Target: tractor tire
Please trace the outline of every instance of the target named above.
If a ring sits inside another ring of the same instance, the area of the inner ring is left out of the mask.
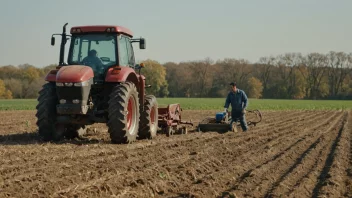
[[[139,139],[152,139],[157,135],[158,125],[158,104],[155,96],[151,95],[147,95],[144,107],[144,111],[142,111],[140,120],[139,129]]]
[[[54,83],[48,83],[44,85],[43,86],[43,87],[39,93],[38,101],[38,105],[36,107],[37,112],[36,114],[38,130],[39,136],[45,141],[52,141],[52,140],[56,141],[60,139],[59,134],[57,134],[56,117],[57,113],[56,112],[56,106],[58,102],[58,98],[56,94],[56,88]]]
[[[138,134],[140,114],[139,107],[139,101],[137,89],[134,83],[130,82],[127,82],[116,85],[112,90],[112,93],[110,94],[110,98],[108,102],[109,106],[108,111],[108,120],[107,124],[109,133],[110,134],[111,142],[116,144],[123,143],[131,143],[135,141]]]

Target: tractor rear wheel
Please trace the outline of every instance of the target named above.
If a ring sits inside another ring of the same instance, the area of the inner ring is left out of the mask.
[[[109,119],[107,123],[109,129],[108,129],[112,143],[130,143],[136,140],[138,132],[140,115],[139,110],[139,104],[138,93],[135,84],[131,82],[127,82],[116,85],[112,90],[112,92],[110,95],[108,113],[108,117]]]
[[[150,139],[154,138],[157,134],[158,124],[158,104],[155,96],[151,95],[147,95],[144,107],[144,111],[141,114],[141,116],[139,128],[139,139]]]
[[[60,139],[56,133],[57,133],[56,116],[57,115],[56,110],[56,106],[58,102],[58,98],[56,92],[56,88],[54,83],[48,83],[44,85],[42,89],[39,93],[38,101],[38,105],[36,107],[37,113],[36,113],[38,130],[39,136],[45,141],[58,140]]]

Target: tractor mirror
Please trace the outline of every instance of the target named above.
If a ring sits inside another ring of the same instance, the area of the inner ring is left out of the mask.
[[[55,37],[51,37],[51,45],[54,46],[55,44]]]
[[[140,49],[146,49],[146,45],[145,40],[144,38],[141,38],[139,43],[140,47]]]

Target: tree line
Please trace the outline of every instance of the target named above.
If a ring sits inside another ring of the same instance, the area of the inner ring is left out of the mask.
[[[209,58],[202,60],[181,62],[177,63],[173,62],[167,62],[162,64],[155,60],[146,60],[142,61],[145,65],[141,72],[146,76],[146,84],[152,86],[147,89],[147,93],[156,95],[158,97],[225,97],[229,90],[229,83],[235,81],[240,89],[244,90],[250,98],[304,99],[352,99],[352,53],[338,52],[332,51],[326,54],[318,53],[311,53],[304,55],[300,53],[289,53],[273,56],[261,57],[257,62],[253,63],[243,59],[227,58],[215,61]],[[0,98],[36,98],[41,87],[45,83],[44,78],[49,71],[57,66],[55,64],[40,68],[27,64],[15,66],[8,65],[0,67]]]
[[[303,99],[352,99],[352,53],[336,52],[332,51],[326,54],[316,53],[310,53],[306,55],[299,53],[288,53],[275,56],[262,57],[255,63],[250,63],[248,60],[228,58],[222,60],[214,61],[208,58],[200,61],[193,61],[177,63],[168,62],[164,64],[166,71],[166,80],[168,83],[169,97],[225,97],[229,90],[229,83],[233,81],[237,82],[238,88],[243,89],[250,98]]]

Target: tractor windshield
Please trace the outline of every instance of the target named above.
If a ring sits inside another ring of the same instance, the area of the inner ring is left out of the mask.
[[[71,45],[68,58],[68,63],[71,65],[77,64],[78,65],[84,65],[92,67],[95,74],[103,74],[106,68],[116,64],[116,36],[107,34],[84,34],[82,35],[73,35],[72,38]]]

